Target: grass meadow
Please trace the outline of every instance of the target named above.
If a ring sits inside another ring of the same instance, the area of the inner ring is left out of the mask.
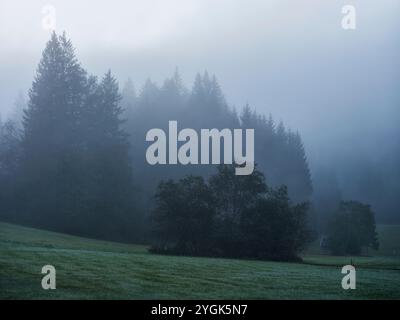
[[[0,299],[400,299],[400,256],[396,254],[400,244],[400,226],[379,226],[382,249],[378,252],[371,252],[370,256],[356,257],[337,257],[325,255],[315,252],[303,255],[304,263],[288,263],[210,258],[163,256],[148,253],[146,246],[115,243],[88,239],[13,225],[0,223]],[[341,269],[343,265],[351,263],[356,266],[357,286],[356,290],[343,290],[341,286]],[[48,263],[56,268],[57,290],[43,290],[41,286],[42,275],[41,268]]]

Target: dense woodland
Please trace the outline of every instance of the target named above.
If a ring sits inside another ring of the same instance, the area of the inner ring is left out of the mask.
[[[109,70],[101,79],[89,74],[77,60],[72,43],[66,36],[53,34],[44,51],[25,105],[22,97],[17,100],[14,116],[0,124],[0,219],[43,228],[85,236],[123,241],[155,242],[154,251],[194,254],[253,257],[292,260],[311,238],[310,227],[316,226],[314,209],[311,204],[313,189],[310,171],[300,134],[285,127],[282,122],[276,123],[271,115],[266,116],[258,113],[248,105],[239,110],[228,105],[216,78],[206,72],[196,76],[191,90],[185,87],[177,71],[160,86],[148,80],[138,93],[131,81],[127,81],[122,90]],[[255,129],[255,161],[258,169],[249,177],[240,178],[233,175],[230,167],[210,165],[192,166],[175,165],[151,166],[146,163],[145,153],[149,143],[145,141],[146,132],[154,127],[167,130],[168,120],[177,120],[180,128],[250,128]]]

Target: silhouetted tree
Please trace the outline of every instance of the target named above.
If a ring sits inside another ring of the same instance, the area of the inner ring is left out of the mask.
[[[299,260],[298,253],[305,249],[306,245],[314,239],[314,235],[311,231],[308,222],[307,214],[308,210],[308,202],[291,206],[286,187],[282,187],[276,190],[270,189],[265,197],[259,198],[253,206],[247,209],[242,216],[241,226],[244,238],[242,249],[245,256],[265,259],[290,261]]]
[[[334,255],[356,254],[357,255],[361,253],[363,247],[370,247],[376,249],[380,248],[377,236],[374,214],[371,209],[370,206],[356,201],[342,201],[338,212],[334,216],[329,226],[328,247]]]
[[[139,222],[133,206],[134,192],[132,173],[132,164],[129,154],[129,145],[126,134],[122,129],[122,121],[121,117],[123,110],[120,104],[121,97],[119,92],[118,83],[109,71],[105,75],[96,89],[93,103],[88,110],[86,122],[88,130],[83,138],[87,140],[86,147],[84,154],[86,162],[85,164],[87,181],[85,182],[86,204],[85,210],[90,213],[88,222],[105,237],[116,236],[123,238],[129,238],[129,231],[135,230],[135,225]]]
[[[201,177],[188,176],[176,182],[170,180],[166,182],[161,182],[156,193],[156,201],[157,205],[154,214],[155,230],[158,241],[157,245],[153,247],[153,251],[162,252],[170,252],[174,253],[196,255],[209,253],[212,248],[212,237],[215,212],[213,196],[208,186]]]
[[[24,130],[22,145],[23,149],[22,168],[25,181],[22,192],[26,197],[26,214],[30,221],[39,221],[42,226],[62,228],[67,231],[74,224],[74,216],[81,214],[78,206],[81,181],[77,181],[82,177],[80,158],[80,147],[82,143],[82,129],[80,120],[87,96],[87,76],[77,60],[71,43],[64,34],[59,37],[53,32],[51,39],[47,44],[42,56],[32,87],[29,93],[29,101],[23,122]]]
[[[210,187],[216,199],[217,223],[215,236],[217,240],[216,248],[226,255],[235,255],[240,247],[240,242],[243,241],[240,228],[240,221],[245,210],[254,205],[258,198],[262,196],[267,190],[263,174],[255,168],[251,175],[243,176],[236,176],[234,166],[220,165],[216,174],[210,177]]]
[[[122,125],[119,88],[116,81],[109,71],[99,84],[94,76],[88,76],[76,58],[71,41],[67,39],[65,34],[57,36],[54,32],[45,49],[29,94],[29,101],[23,122],[24,128],[22,140],[22,182],[20,188],[25,203],[24,214],[27,222],[52,229],[91,236],[116,239],[134,238],[135,222],[132,201],[132,164],[129,155],[129,146],[126,135],[122,130]]]

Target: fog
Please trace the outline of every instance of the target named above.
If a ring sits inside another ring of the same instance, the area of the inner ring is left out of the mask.
[[[36,67],[49,34],[42,26],[43,6],[50,3],[56,10],[56,32],[66,31],[77,50],[77,55],[84,67],[99,76],[110,68],[122,84],[130,76],[139,90],[148,77],[160,83],[178,67],[186,86],[191,87],[196,73],[206,70],[216,75],[229,104],[239,108],[248,103],[259,112],[270,114],[294,130],[299,130],[303,138],[313,175],[322,168],[337,172],[345,197],[365,195],[352,174],[362,178],[363,173],[355,172],[355,168],[383,165],[389,163],[395,167],[399,146],[400,93],[398,86],[400,80],[399,63],[400,44],[398,35],[400,4],[397,0],[330,1],[290,0],[216,1],[206,0],[112,1],[97,0],[79,1],[12,1],[0,0],[0,111],[3,117],[9,115],[18,92],[27,92],[33,79]],[[357,30],[345,30],[341,27],[342,7],[347,4],[353,4],[357,11]]]

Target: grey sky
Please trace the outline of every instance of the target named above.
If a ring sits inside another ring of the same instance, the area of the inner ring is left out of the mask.
[[[41,28],[43,5],[50,4],[56,8],[58,33],[65,30],[77,49],[77,54],[86,69],[101,76],[109,67],[122,82],[130,76],[139,88],[148,77],[160,82],[178,67],[186,84],[191,86],[195,73],[206,69],[217,76],[230,104],[241,108],[247,102],[260,111],[271,113],[277,120],[281,119],[294,129],[299,129],[303,136],[312,162],[326,162],[338,149],[325,152],[326,145],[344,139],[348,144],[342,144],[345,154],[354,154],[354,149],[363,152],[373,145],[380,145],[388,135],[398,131],[400,93],[399,87],[399,24],[400,2],[396,0],[331,1],[315,0],[237,0],[178,0],[114,1],[94,0],[78,1],[0,0],[0,110],[3,115],[8,113],[19,90],[26,92],[30,85],[42,50],[50,34]],[[341,7],[346,4],[356,5],[357,13],[357,30],[346,31],[341,28]]]

